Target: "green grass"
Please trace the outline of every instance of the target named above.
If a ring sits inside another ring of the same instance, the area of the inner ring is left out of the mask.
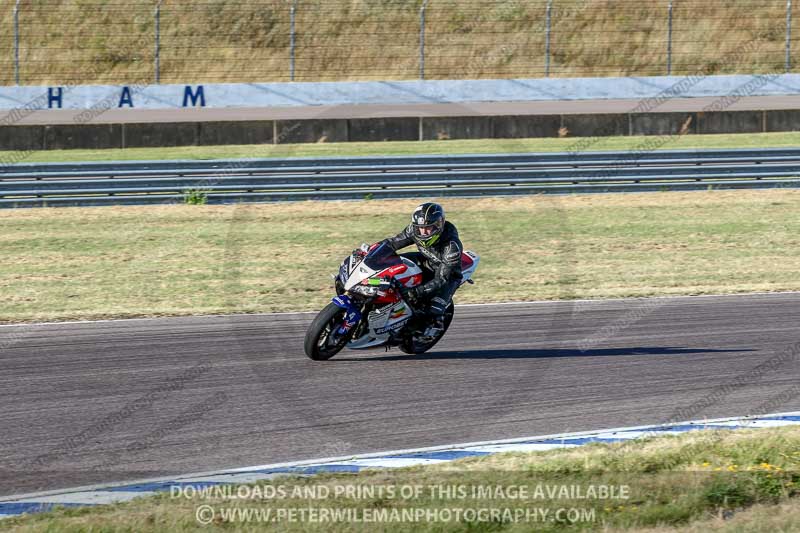
[[[188,189],[184,191],[183,198],[185,204],[190,205],[207,205],[207,193],[200,189]]]
[[[304,202],[232,206],[180,205],[141,207],[24,209],[0,211],[0,244],[4,259],[0,266],[1,322],[123,317],[306,310],[319,310],[332,295],[331,275],[345,255],[362,242],[374,242],[402,230],[418,200],[371,202]],[[800,290],[800,190],[763,190],[465,199],[443,200],[449,218],[458,226],[464,245],[482,256],[474,286],[466,286],[455,296],[458,303],[543,299],[593,298]]]
[[[21,163],[43,162],[150,160],[297,157],[361,156],[485,153],[504,153],[603,150],[627,151],[640,149],[651,137],[596,137],[588,141],[584,138],[497,139],[400,142],[370,142],[269,145],[193,146],[187,147],[141,148],[94,150],[52,150],[31,152]],[[778,147],[797,147],[800,143],[800,132],[779,133],[707,135],[684,135],[664,144],[660,149],[722,149]],[[14,152],[0,152],[0,162],[13,158]]]
[[[730,431],[706,431],[613,444],[594,444],[578,448],[532,453],[508,453],[461,460],[432,466],[398,469],[390,471],[367,470],[357,474],[326,474],[310,478],[284,477],[248,487],[248,493],[267,496],[251,499],[225,499],[211,495],[186,497],[165,494],[121,504],[90,509],[62,510],[10,520],[3,525],[17,532],[62,531],[188,531],[202,528],[194,518],[199,505],[211,505],[216,513],[215,525],[229,531],[260,529],[279,531],[502,531],[507,532],[585,530],[624,531],[667,531],[677,528],[698,531],[769,531],[768,526],[796,532],[800,507],[800,427],[789,428]],[[547,520],[535,522],[434,522],[360,524],[346,521],[335,523],[281,522],[266,524],[221,519],[222,508],[267,510],[320,508],[382,511],[465,509],[545,510],[551,518],[560,508],[578,509],[574,522],[558,523]],[[579,497],[571,487],[578,487],[584,496],[602,486],[614,488],[606,497]],[[373,494],[345,494],[346,486],[374,490]],[[313,499],[305,490],[314,490]]]

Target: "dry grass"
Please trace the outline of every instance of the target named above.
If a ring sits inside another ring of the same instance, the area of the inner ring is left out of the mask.
[[[181,206],[0,210],[2,261],[0,265],[0,291],[4,299],[0,322],[121,317],[306,310],[318,310],[332,294],[330,276],[347,253],[362,242],[373,242],[401,230],[418,200],[395,201],[311,202],[233,206]],[[458,225],[464,245],[483,257],[474,286],[465,287],[455,298],[459,303],[476,302],[800,290],[800,220],[800,191],[750,191],[559,196],[444,200],[450,219]]]
[[[22,84],[128,82],[152,81],[154,74],[154,0],[104,3],[90,0],[22,0],[20,13]],[[256,2],[164,0],[161,18],[161,82],[244,81],[287,81],[289,76],[290,0],[260,0]],[[422,0],[395,0],[391,2],[299,0],[296,24],[296,80],[416,79],[419,74],[419,10]],[[426,18],[426,77],[430,79],[463,78],[524,78],[545,75],[545,0],[527,2],[430,0]],[[667,8],[664,0],[555,0],[552,12],[552,76],[660,75],[666,73]],[[768,72],[783,69],[786,2],[777,0],[702,1],[678,0],[674,10],[673,74],[703,73]],[[13,84],[13,2],[5,2],[0,11],[0,85]]]
[[[430,471],[442,474],[475,471],[509,471],[524,470],[540,474],[617,472],[634,474],[665,471],[695,473],[766,471],[775,473],[783,471],[800,472],[800,426],[775,429],[752,429],[705,431],[696,431],[674,436],[662,436],[610,444],[595,444],[546,452],[547,461],[541,461],[541,455],[528,453],[514,453],[496,454],[430,466]]]
[[[679,527],[662,527],[642,529],[633,529],[641,533],[673,533],[679,531],[683,533],[704,533],[708,532],[723,533],[791,533],[800,531],[800,499],[794,498],[783,503],[772,505],[756,505],[750,508],[731,514],[719,513],[707,519]]]

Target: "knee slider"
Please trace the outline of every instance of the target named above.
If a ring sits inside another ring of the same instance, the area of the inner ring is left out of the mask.
[[[447,306],[447,302],[443,298],[439,297],[436,297],[431,300],[431,305],[430,307],[432,312],[436,314],[444,314],[446,310]]]

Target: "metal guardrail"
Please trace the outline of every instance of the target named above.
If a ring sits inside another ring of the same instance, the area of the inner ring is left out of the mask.
[[[210,204],[220,203],[323,199],[399,198],[427,196],[470,196],[548,193],[569,193],[786,187],[800,187],[800,149],[734,150],[558,153],[332,158],[308,158],[198,161],[160,161],[96,163],[20,164],[0,168],[0,207],[78,206],[167,203],[183,203],[188,195],[201,196]]]

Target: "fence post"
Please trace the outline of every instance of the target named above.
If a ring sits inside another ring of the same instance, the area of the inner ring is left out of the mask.
[[[424,0],[420,10],[419,58],[419,80],[425,80],[425,37],[426,15],[426,11],[428,0]]]
[[[672,45],[673,23],[673,1],[669,0],[668,7],[668,25],[667,48],[667,76],[671,75],[672,71]]]
[[[20,0],[16,0],[13,14],[14,30],[14,43],[15,65],[15,81],[16,85],[20,85],[20,69],[19,50],[20,46],[19,23],[19,12]]]
[[[791,69],[791,35],[792,13],[792,0],[787,0],[786,25],[786,39],[785,62],[785,72],[789,73]]]
[[[296,12],[297,0],[294,0],[290,8],[290,81],[295,81],[296,41]]]
[[[545,34],[545,77],[549,77],[550,72],[551,52],[551,22],[552,0],[548,0],[546,7]]]
[[[154,67],[155,73],[155,80],[156,84],[160,84],[160,25],[161,5],[163,0],[158,0],[155,10],[155,50],[154,57],[155,63]]]

